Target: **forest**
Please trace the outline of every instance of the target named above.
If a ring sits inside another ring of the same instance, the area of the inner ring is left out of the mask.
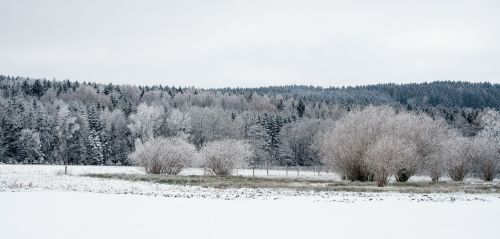
[[[156,139],[166,140],[172,144],[189,143],[189,152],[210,151],[209,147],[221,148],[220,141],[245,142],[246,166],[311,166],[335,163],[335,168],[344,168],[345,176],[360,179],[370,175],[359,172],[349,175],[351,166],[335,157],[353,152],[340,151],[352,139],[365,143],[367,139],[360,138],[368,128],[367,118],[371,123],[378,122],[380,127],[416,129],[421,124],[431,126],[440,123],[439,130],[446,129],[445,134],[429,137],[434,140],[441,139],[446,134],[453,134],[461,143],[465,139],[473,139],[488,127],[487,118],[496,123],[500,106],[500,84],[453,82],[449,81],[414,84],[383,84],[366,86],[331,88],[307,86],[279,86],[273,87],[206,89],[160,85],[150,86],[115,85],[6,76],[0,76],[0,163],[104,165],[131,165],[137,154],[131,154]],[[407,139],[395,138],[382,134],[369,150],[389,153],[401,153],[400,148],[411,149]],[[342,140],[343,130],[340,126],[358,130],[345,131],[355,135]],[[407,156],[420,152],[418,146],[403,154]],[[383,122],[394,122],[392,126],[381,126]],[[393,146],[391,151],[387,151],[388,145]],[[361,116],[355,116],[361,112],[366,112]],[[428,154],[420,158],[431,158]]]

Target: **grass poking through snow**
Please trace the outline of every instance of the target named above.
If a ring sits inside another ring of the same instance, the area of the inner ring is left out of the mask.
[[[319,180],[303,178],[275,178],[255,177],[233,176],[226,177],[210,176],[181,176],[159,175],[118,174],[117,174],[87,174],[83,176],[98,178],[111,179],[117,179],[133,181],[140,181],[173,185],[196,186],[214,188],[266,188],[317,191],[335,191],[358,192],[390,192],[413,193],[470,193],[474,194],[479,193],[500,193],[500,183],[496,181],[494,182],[452,182],[448,181],[442,182],[409,182],[403,183],[393,182],[382,188],[376,186],[375,182],[359,182]]]

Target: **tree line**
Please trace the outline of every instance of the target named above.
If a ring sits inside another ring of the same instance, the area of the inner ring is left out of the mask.
[[[277,165],[300,166],[323,165],[322,151],[316,147],[315,139],[332,128],[348,115],[361,111],[372,105],[385,105],[397,111],[404,111],[426,116],[433,120],[441,120],[459,135],[469,138],[478,134],[484,127],[482,120],[490,110],[499,108],[500,86],[487,83],[440,82],[402,85],[387,84],[381,85],[338,88],[329,88],[298,86],[251,88],[202,89],[190,87],[120,85],[24,78],[20,77],[0,76],[0,163],[53,164],[128,165],[134,163],[130,156],[139,146],[155,139],[181,139],[193,146],[196,152],[207,151],[206,146],[216,147],[218,142],[226,140],[243,141],[251,154],[246,154],[245,161],[250,166],[268,166]]]

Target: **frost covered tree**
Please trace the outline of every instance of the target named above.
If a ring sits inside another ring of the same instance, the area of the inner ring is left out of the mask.
[[[203,159],[203,165],[210,174],[221,176],[226,176],[231,175],[234,169],[242,167],[247,164],[247,160],[251,155],[250,145],[243,141],[239,140],[226,139],[226,140],[213,141],[207,144],[201,151]]]
[[[103,113],[104,125],[104,134],[107,138],[105,142],[107,143],[103,145],[103,154],[106,164],[109,165],[113,164],[116,165],[129,165],[128,155],[130,150],[128,139],[129,139],[129,131],[127,127],[127,123],[125,115],[121,109],[117,109],[112,111]]]
[[[23,162],[24,163],[39,163],[37,164],[43,163],[43,154],[41,151],[41,144],[38,132],[35,132],[30,129],[22,129],[18,141],[19,155]]]
[[[321,164],[317,150],[314,146],[315,141],[314,140],[319,132],[321,132],[328,128],[333,123],[329,121],[316,119],[304,119],[299,121],[293,122],[285,125],[280,133],[280,164],[290,166],[313,166]]]
[[[154,138],[163,121],[165,116],[163,107],[159,106],[149,106],[143,103],[138,106],[137,112],[129,117],[131,123],[127,126],[131,133],[133,138],[140,138],[144,142]]]
[[[261,165],[270,165],[272,164],[270,156],[267,149],[268,149],[269,136],[266,132],[265,128],[259,124],[252,124],[248,129],[248,133],[247,141],[250,145],[252,153],[252,155],[249,159],[249,166],[255,167]]]
[[[62,81],[5,76],[0,75],[0,163],[29,163],[20,156],[19,138],[23,129],[29,129],[39,134],[43,163],[130,165],[127,155],[134,149],[134,142],[138,137],[144,142],[151,138],[183,136],[199,148],[212,141],[227,139],[243,139],[251,145],[253,155],[251,164],[256,166],[315,165],[320,162],[315,154],[318,150],[312,149],[310,139],[316,127],[308,129],[307,122],[316,120],[322,124],[340,119],[351,112],[357,113],[371,105],[387,106],[395,112],[387,111],[390,116],[385,117],[396,130],[390,134],[415,144],[417,148],[416,160],[411,160],[394,175],[397,180],[404,181],[417,172],[430,174],[436,181],[444,170],[444,161],[435,155],[443,148],[438,144],[442,139],[440,118],[463,135],[469,137],[480,134],[498,135],[498,110],[500,106],[500,87],[486,83],[440,82],[421,84],[396,85],[390,84],[341,88],[328,88],[304,86],[287,86],[252,88],[199,89],[168,86],[141,86],[102,84],[87,82]],[[366,165],[355,163],[352,168],[363,172]],[[359,175],[369,178],[371,174],[369,170]],[[64,117],[60,113],[65,107],[68,112]],[[102,162],[100,159],[98,141],[102,150]],[[369,144],[354,142],[358,146],[368,146]],[[391,131],[385,128],[374,127],[381,131]],[[478,166],[473,166],[476,174]],[[320,129],[321,134],[327,130]]]
[[[135,151],[130,156],[131,160],[135,162],[146,170],[147,173],[156,174],[163,174],[176,175],[182,171],[185,167],[190,166],[195,159],[196,155],[196,151],[195,147],[184,139],[179,137],[175,137],[171,138],[154,138],[149,140],[144,143],[138,138],[136,142]]]
[[[500,147],[500,112],[493,110],[489,109],[486,113],[481,119],[481,125],[483,128],[480,134],[485,137],[489,137],[490,138],[496,142],[498,147]]]
[[[102,165],[104,162],[103,151],[100,138],[97,132],[93,130],[92,129],[88,136],[87,141],[87,150],[88,158],[86,161],[87,163],[95,165]]]
[[[194,107],[189,110],[189,122],[187,131],[189,134],[190,141],[199,149],[203,147],[207,143],[211,141],[224,139],[227,138],[237,138],[239,130],[236,127],[236,122],[230,118],[232,115],[219,109],[210,109]]]
[[[297,105],[297,116],[298,114],[299,118],[302,118],[304,115],[306,107],[303,101],[301,100],[303,99],[300,99]]]

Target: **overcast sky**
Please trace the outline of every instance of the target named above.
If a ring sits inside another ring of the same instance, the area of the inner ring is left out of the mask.
[[[44,0],[0,0],[0,74],[125,84],[194,86],[207,88],[233,86],[260,86],[294,84],[329,86],[358,85],[392,82],[401,83],[447,80],[500,82],[500,1],[469,0],[362,1],[306,0],[302,1],[250,0],[241,1],[207,0],[192,1],[188,0],[162,1],[134,0],[77,0],[48,1]]]

